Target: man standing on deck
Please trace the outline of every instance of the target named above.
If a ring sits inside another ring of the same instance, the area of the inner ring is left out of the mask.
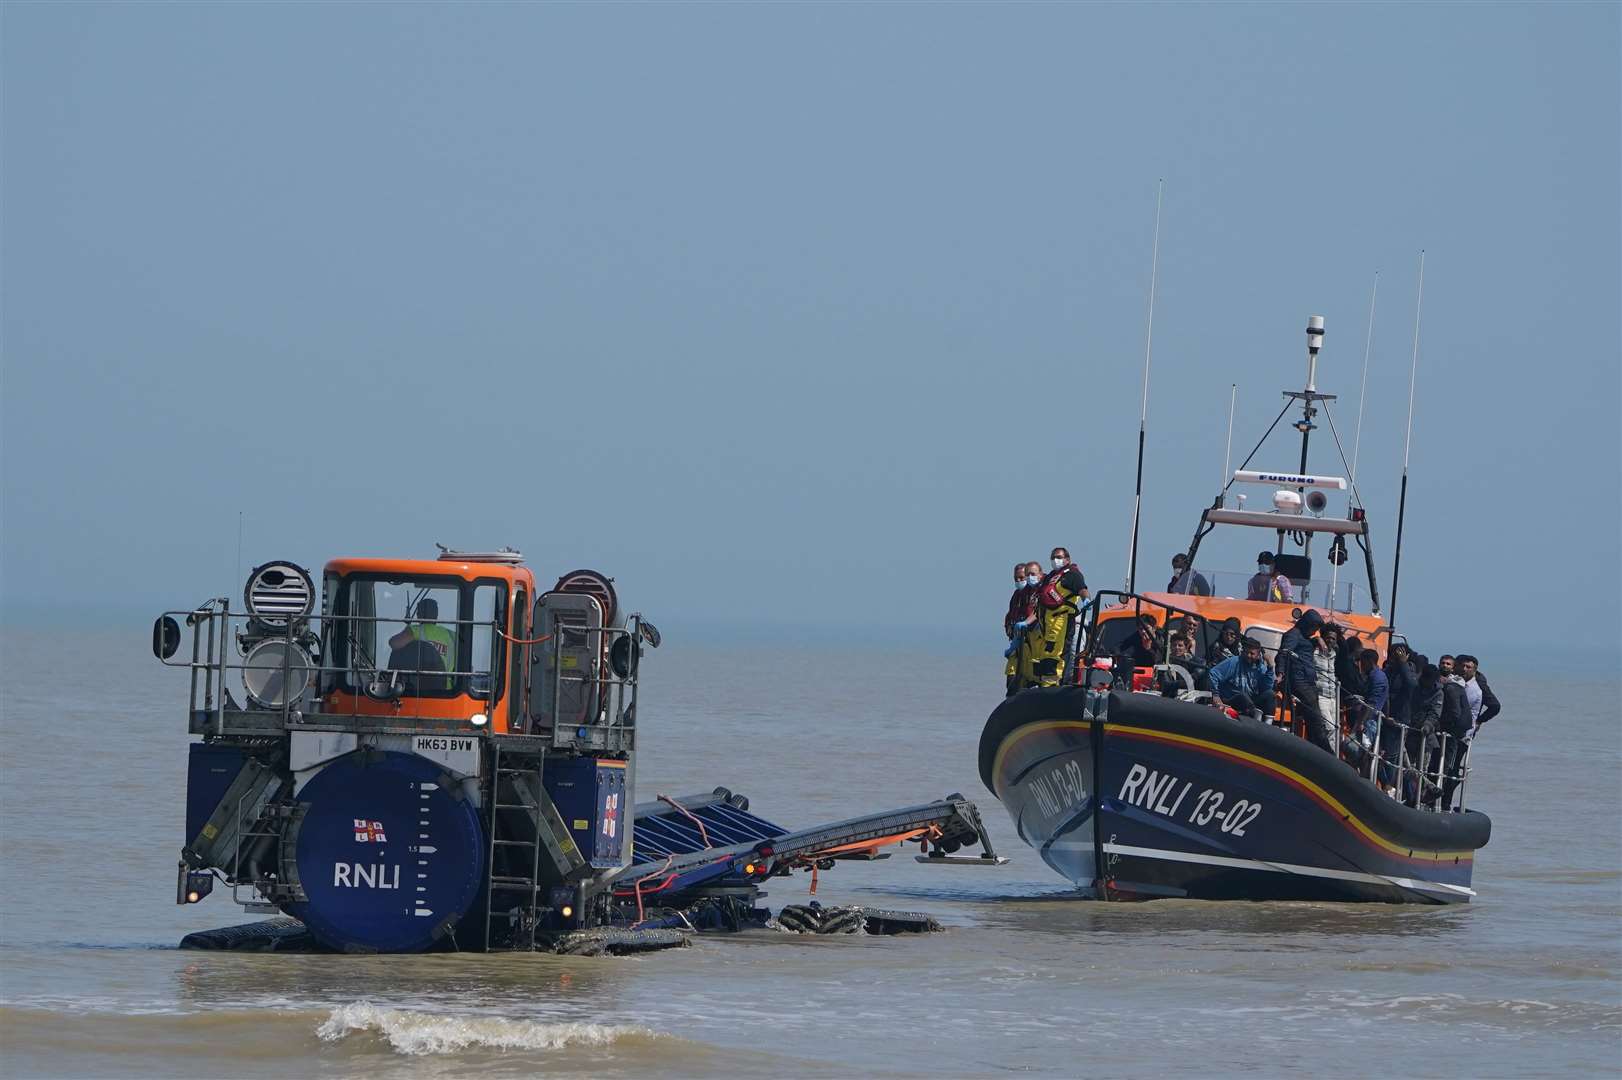
[[[1436,764],[1440,771],[1440,784],[1441,810],[1450,809],[1453,793],[1460,782],[1464,754],[1473,725],[1468,696],[1463,678],[1456,672],[1442,678],[1443,696],[1440,723],[1443,747]],[[1429,801],[1434,801],[1434,793]]]
[[[1287,576],[1273,573],[1274,557],[1271,552],[1263,551],[1257,555],[1258,570],[1247,583],[1247,599],[1255,601],[1288,603],[1293,601],[1293,592],[1291,584]]]
[[[1394,641],[1390,646],[1383,669],[1387,679],[1389,697],[1386,711],[1393,722],[1386,725],[1382,739],[1382,754],[1394,764],[1400,763],[1403,753],[1408,752],[1410,765],[1417,763],[1417,753],[1409,749],[1415,740],[1403,738],[1403,728],[1411,728],[1417,679],[1410,648],[1404,641]]]
[[[1388,711],[1390,699],[1389,681],[1385,672],[1377,666],[1379,659],[1376,650],[1364,648],[1358,655],[1357,665],[1362,679],[1360,694],[1363,700],[1362,709],[1361,739],[1365,749],[1372,752],[1378,738],[1382,746],[1389,742],[1389,738],[1383,734],[1385,727],[1379,717]],[[1388,768],[1382,771],[1382,782],[1388,784],[1395,781],[1385,777],[1390,772]]]
[[[1060,546],[1051,551],[1051,569],[1037,587],[1035,601],[1036,607],[1034,623],[1026,633],[1026,646],[1030,655],[1030,685],[1056,686],[1061,684],[1074,664],[1073,633],[1079,608],[1088,600],[1089,590],[1083,574],[1072,562],[1067,548]]]
[[[1465,741],[1470,741],[1485,723],[1501,712],[1501,705],[1480,673],[1477,657],[1467,654],[1459,654],[1455,659],[1456,672],[1463,682],[1472,722],[1471,732]]]
[[[1324,624],[1322,616],[1315,609],[1307,609],[1284,635],[1278,651],[1279,663],[1292,713],[1303,720],[1307,739],[1326,752],[1337,757],[1336,740],[1339,724],[1326,718],[1319,704],[1320,689],[1318,675],[1317,650],[1314,639]]]
[[[1010,696],[1025,688],[1021,675],[1021,649],[1026,633],[1034,617],[1035,590],[1040,581],[1040,566],[1035,562],[1021,562],[1014,566],[1014,588],[1005,617],[1005,634],[1010,642],[1004,654],[1005,659],[1006,695]]]
[[[1166,590],[1171,593],[1211,596],[1211,588],[1207,579],[1196,570],[1192,570],[1189,566],[1186,554],[1178,553],[1171,558],[1172,578]]]

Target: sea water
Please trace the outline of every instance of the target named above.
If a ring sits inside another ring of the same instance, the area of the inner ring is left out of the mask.
[[[1494,819],[1493,841],[1477,857],[1472,905],[1451,907],[1187,902],[1104,904],[1081,901],[1021,843],[976,774],[978,733],[1001,693],[1001,658],[867,649],[706,649],[672,640],[645,664],[637,796],[728,788],[749,795],[753,810],[792,829],[963,792],[981,805],[1006,868],[919,866],[909,850],[819,874],[819,899],[927,911],[947,926],[945,934],[892,938],[801,938],[765,931],[699,938],[695,947],[623,959],[527,955],[311,956],[178,952],[186,932],[251,920],[220,891],[200,905],[176,907],[172,889],[184,815],[186,676],[151,659],[142,625],[98,636],[8,629],[0,653],[0,1072],[7,1076],[824,1076],[925,1076],[1360,1073],[1380,1075],[1597,1076],[1622,1066],[1622,728],[1615,672],[1559,678],[1487,664],[1505,711],[1480,736],[1466,797]],[[806,901],[808,876],[770,881],[768,905]]]

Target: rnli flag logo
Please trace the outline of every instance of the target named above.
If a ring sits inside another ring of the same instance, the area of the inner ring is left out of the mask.
[[[603,831],[605,836],[611,839],[615,837],[617,829],[617,814],[619,798],[617,793],[606,796],[603,818]]]
[[[353,819],[355,842],[385,842],[386,838],[381,821],[369,821],[365,819]]]

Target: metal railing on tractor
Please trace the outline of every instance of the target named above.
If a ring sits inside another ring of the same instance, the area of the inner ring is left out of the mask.
[[[1449,810],[1456,792],[1458,811],[1465,809],[1464,792],[1469,773],[1470,741],[1444,732],[1427,733],[1413,725],[1403,725],[1384,713],[1375,712],[1376,730],[1371,748],[1366,742],[1365,716],[1370,710],[1361,697],[1350,695],[1338,711],[1338,755],[1366,779],[1418,808],[1441,812]],[[1198,612],[1152,600],[1135,593],[1105,590],[1091,596],[1076,620],[1084,627],[1072,680],[1081,685],[1097,685],[1101,676],[1118,689],[1132,690],[1134,666],[1112,666],[1106,674],[1092,665],[1096,659],[1120,660],[1121,652],[1101,652],[1100,623],[1119,621],[1131,626],[1134,634],[1145,611],[1157,615],[1155,678],[1175,668],[1170,653],[1171,624],[1186,619],[1186,629],[1202,631],[1193,635],[1201,656],[1208,643],[1206,631],[1222,625]],[[1293,714],[1288,694],[1276,688],[1274,708],[1263,716],[1264,722],[1287,729],[1305,740],[1305,721]],[[1386,655],[1395,633],[1391,626],[1381,626],[1365,639]],[[1399,751],[1394,762],[1387,756],[1382,738],[1387,723],[1400,729]],[[1189,699],[1220,706],[1215,692],[1204,696],[1189,686]],[[1418,737],[1419,755],[1412,761],[1407,750],[1410,734]],[[1264,658],[1276,666],[1278,649],[1264,647]],[[1448,771],[1449,740],[1453,742],[1453,769]],[[1435,735],[1439,745],[1432,750],[1425,735]],[[1119,601],[1106,610],[1105,597]],[[1242,626],[1242,632],[1249,636],[1254,628]],[[1384,638],[1383,647],[1372,644]]]
[[[313,725],[338,720],[359,729],[386,729],[408,720],[413,731],[478,730],[484,720],[450,715],[432,703],[467,697],[493,705],[505,696],[513,703],[511,730],[515,733],[557,732],[553,744],[595,749],[625,749],[624,739],[613,733],[635,727],[641,641],[649,635],[640,616],[632,614],[624,627],[578,627],[559,622],[550,636],[524,640],[507,634],[499,619],[435,619],[459,643],[481,644],[474,635],[487,635],[486,657],[489,665],[461,668],[453,655],[446,668],[381,665],[356,638],[359,633],[377,641],[378,628],[422,626],[423,620],[366,615],[319,615],[273,629],[251,614],[231,611],[228,598],[214,598],[193,609],[164,612],[191,627],[190,657],[177,650],[161,662],[190,670],[188,713],[194,735],[262,734],[303,724]],[[570,700],[569,715],[542,714],[542,689],[529,674],[538,663],[550,684],[552,709]],[[335,694],[394,706],[390,712],[334,708]],[[583,651],[594,660],[573,670],[563,661],[565,651]],[[246,701],[240,704],[230,695],[227,673],[237,673]],[[343,664],[327,662],[343,628]],[[508,670],[530,686],[508,686]],[[256,653],[275,651],[275,661],[254,660]],[[508,664],[507,644],[518,652],[518,664]]]
[[[165,665],[190,669],[189,714],[194,735],[255,734],[338,719],[359,728],[386,728],[408,719],[416,730],[463,730],[480,726],[469,717],[448,716],[428,704],[466,696],[493,704],[511,689],[504,685],[506,635],[498,620],[434,620],[460,643],[465,635],[488,634],[488,669],[460,668],[454,656],[444,668],[382,666],[348,634],[345,664],[326,663],[338,626],[377,634],[377,628],[421,626],[424,620],[365,615],[321,615],[273,629],[251,614],[231,611],[228,598],[214,598],[193,609],[164,612],[191,627],[191,656],[182,660],[180,651],[160,659]],[[395,707],[388,714],[331,708],[336,693]],[[240,705],[230,694],[227,672],[237,672],[247,701]],[[268,642],[282,645],[275,662],[253,660]],[[250,676],[261,680],[254,691]],[[232,658],[233,641],[240,655]]]
[[[540,661],[551,682],[549,701],[553,710],[552,721],[553,745],[592,750],[628,749],[616,742],[614,733],[635,728],[640,648],[645,636],[643,620],[639,614],[631,614],[623,627],[574,626],[562,621],[556,622]],[[567,655],[575,655],[578,649],[598,659],[583,672],[577,666],[571,674],[562,659]],[[571,718],[563,715],[566,686],[578,689],[569,699],[578,703],[578,713]]]

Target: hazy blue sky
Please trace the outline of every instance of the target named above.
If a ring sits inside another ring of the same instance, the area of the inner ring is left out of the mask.
[[[1429,249],[1401,620],[1429,652],[1555,645],[1573,622],[1616,647],[1622,528],[1619,6],[1612,4],[1146,6],[5,4],[3,17],[3,602],[11,620],[52,604],[161,608],[239,589],[236,515],[245,513],[244,562],[515,544],[548,576],[582,564],[601,567],[666,626],[917,628],[997,642],[1010,562],[1068,543],[1096,586],[1124,580],[1156,179],[1166,178],[1141,581],[1158,588],[1219,482],[1229,382],[1241,384],[1235,450],[1255,439],[1303,374],[1305,317],[1329,320],[1319,388],[1343,394],[1336,418],[1351,439],[1372,273],[1382,274],[1359,477],[1374,517],[1382,587],[1388,591],[1419,248]],[[1248,568],[1259,538],[1216,534],[1204,566]],[[1294,466],[1293,437],[1257,464]],[[1338,472],[1326,433],[1313,464]]]

